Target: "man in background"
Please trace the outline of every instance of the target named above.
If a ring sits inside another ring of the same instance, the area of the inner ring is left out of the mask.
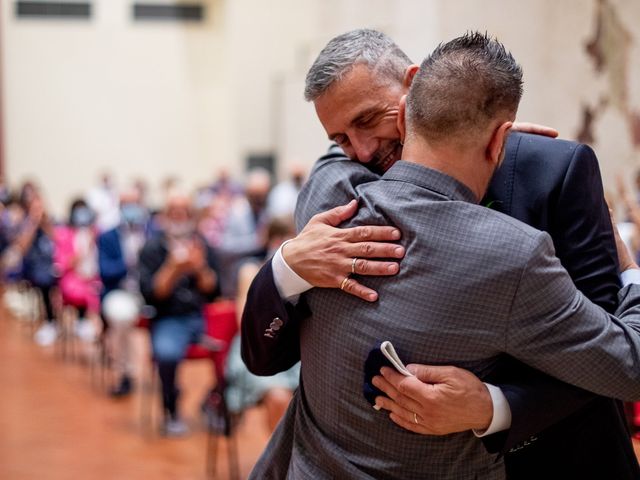
[[[165,434],[171,436],[184,435],[188,429],[178,413],[177,405],[179,392],[175,382],[177,367],[184,357],[190,343],[197,343],[204,332],[203,307],[218,295],[217,261],[212,251],[196,232],[191,202],[188,196],[173,191],[167,198],[161,233],[147,241],[140,252],[140,290],[147,304],[155,308],[156,315],[151,322],[151,336],[153,357],[157,365],[162,387],[163,404],[165,412],[163,428]]]

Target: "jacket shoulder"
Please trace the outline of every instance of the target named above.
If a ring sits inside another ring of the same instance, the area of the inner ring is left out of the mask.
[[[562,139],[557,139],[539,135],[514,132],[509,137],[507,143],[505,161],[509,159],[517,159],[518,163],[527,162],[548,165],[552,167],[566,169],[573,159],[595,159],[595,155],[592,149],[588,146],[574,141]]]

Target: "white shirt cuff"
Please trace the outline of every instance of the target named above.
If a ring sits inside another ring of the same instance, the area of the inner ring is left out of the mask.
[[[272,267],[274,282],[282,299],[293,303],[297,303],[299,295],[312,288],[313,286],[293,271],[283,258],[282,251],[283,247],[290,241],[288,240],[281,245],[274,255],[272,261]]]
[[[623,287],[632,284],[640,284],[640,269],[630,268],[623,272],[622,272],[620,276]]]
[[[506,398],[500,388],[490,384],[486,383],[485,384],[489,391],[492,400],[493,408],[493,416],[489,427],[485,430],[473,430],[474,435],[477,437],[483,437],[502,431],[509,429],[511,426],[511,412],[509,404]]]

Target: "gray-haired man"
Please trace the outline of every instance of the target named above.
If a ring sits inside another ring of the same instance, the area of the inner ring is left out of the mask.
[[[507,146],[507,158],[493,185],[504,211],[551,233],[558,253],[578,287],[594,300],[609,309],[613,308],[617,286],[613,241],[595,158],[588,148],[569,143],[519,135],[511,138]],[[388,38],[378,32],[355,31],[332,40],[315,63],[337,57],[344,69],[320,91],[314,103],[328,134],[340,142],[352,158],[381,167],[388,166],[391,151],[399,153],[394,140],[400,139],[395,123],[400,95],[408,89],[416,69]],[[286,245],[284,256],[293,269],[316,286],[335,287],[341,284],[352,293],[365,297],[374,293],[352,280],[342,281],[353,267],[357,273],[394,273],[393,264],[352,261],[352,257],[397,257],[395,245],[364,244],[369,254],[363,254],[362,246],[348,241],[368,231],[372,238],[391,239],[393,228],[332,230],[321,222],[329,218],[336,224],[354,212],[350,211],[316,217],[296,240]],[[518,460],[518,477],[549,464],[539,460],[555,452],[575,451],[576,455],[567,457],[565,464],[574,474],[580,468],[592,475],[602,467],[618,478],[636,478],[637,472],[630,443],[612,402],[599,398],[598,417],[590,414],[589,421],[606,427],[585,433],[582,421],[582,443],[559,441],[527,458],[521,454],[532,450],[530,446],[506,457]],[[244,325],[245,359],[255,371],[266,373],[277,370],[297,359],[299,320],[286,318],[289,312],[275,300],[276,293],[270,263],[258,277],[249,298]],[[517,385],[501,384],[513,412],[512,428],[497,442],[507,450],[514,444],[591,402],[592,397],[547,378],[541,379],[530,372],[512,369]],[[434,414],[427,424],[437,434],[490,425],[492,419],[491,403],[487,390],[476,378],[461,370],[448,370],[449,380],[435,385],[431,406]],[[378,178],[335,152],[319,162],[305,191],[299,210],[303,217],[347,201],[349,188],[333,188]],[[276,314],[285,322],[270,338],[264,335]],[[338,181],[326,173],[336,168],[342,169]],[[540,191],[531,191],[526,181],[533,177]],[[277,265],[277,257],[273,263],[273,273],[287,268]],[[437,413],[446,410],[453,413],[439,419]],[[544,445],[547,439],[541,438],[535,445]],[[336,116],[330,116],[331,108],[336,108]],[[319,258],[327,264],[318,268]],[[545,403],[551,396],[556,403]],[[590,447],[599,454],[591,456]],[[533,176],[526,176],[533,167]]]

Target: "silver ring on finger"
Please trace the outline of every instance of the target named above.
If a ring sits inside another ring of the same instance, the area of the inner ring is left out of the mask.
[[[354,257],[352,260],[351,269],[351,273],[353,274],[357,273],[355,271],[356,267],[356,263],[358,259],[358,257]]]
[[[416,413],[414,411],[413,416],[413,417],[415,424],[419,424],[418,418]]]
[[[340,285],[340,289],[344,291],[346,284],[350,277],[347,275],[343,280]]]

